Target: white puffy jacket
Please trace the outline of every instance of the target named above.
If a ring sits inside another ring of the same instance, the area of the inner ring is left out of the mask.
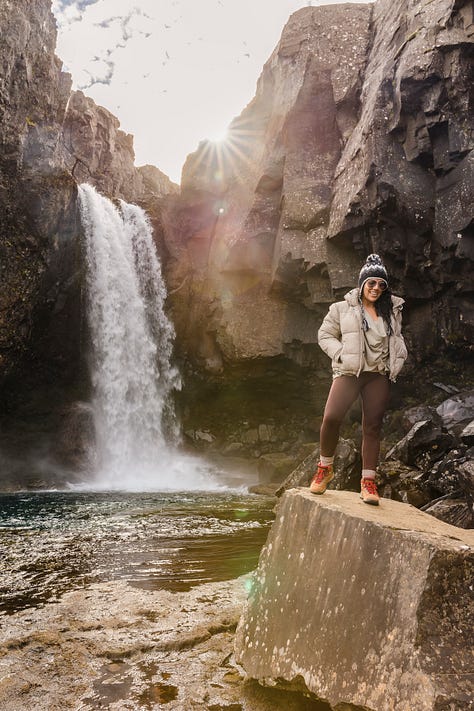
[[[342,370],[346,373],[358,376],[363,368],[364,360],[364,339],[361,307],[358,298],[358,289],[354,288],[346,294],[343,301],[332,304],[327,315],[324,319],[318,332],[318,342],[323,351],[332,359],[332,369]],[[401,332],[402,318],[401,313],[404,303],[403,299],[392,295],[391,333],[389,337],[389,377],[391,381],[395,381],[407,357],[407,349]]]

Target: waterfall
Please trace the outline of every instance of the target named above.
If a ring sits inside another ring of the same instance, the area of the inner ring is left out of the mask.
[[[174,412],[172,394],[181,384],[178,370],[171,363],[174,329],[164,310],[166,291],[148,217],[140,207],[120,201],[120,210],[88,184],[79,186],[80,209],[86,244],[87,288],[87,310],[91,345],[89,362],[93,389],[93,406],[97,453],[97,470],[93,487],[121,489],[189,489],[216,488],[198,460],[178,453],[179,430]]]

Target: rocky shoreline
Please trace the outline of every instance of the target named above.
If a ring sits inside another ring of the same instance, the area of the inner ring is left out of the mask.
[[[196,710],[221,711],[323,711],[326,706],[294,693],[261,688],[256,682],[245,681],[243,671],[233,662],[233,643],[234,633],[251,581],[251,575],[224,582],[201,585],[185,593],[143,590],[119,581],[96,584],[64,594],[61,598],[42,607],[27,609],[2,618],[2,633],[0,645],[0,707],[5,711],[27,710],[48,711],[67,708],[76,711],[104,708],[112,710],[166,708],[170,711]]]

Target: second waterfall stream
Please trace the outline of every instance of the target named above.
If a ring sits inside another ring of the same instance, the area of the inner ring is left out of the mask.
[[[197,458],[178,452],[179,431],[174,412],[172,393],[181,385],[179,373],[171,363],[174,329],[164,310],[166,291],[148,217],[140,207],[120,201],[120,209],[88,184],[79,186],[80,208],[86,243],[87,287],[87,310],[90,339],[89,365],[93,390],[93,406],[97,456],[97,470],[89,483],[93,488],[135,490],[190,490],[219,488],[207,465]]]

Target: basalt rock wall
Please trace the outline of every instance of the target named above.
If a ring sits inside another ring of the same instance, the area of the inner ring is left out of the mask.
[[[74,182],[66,171],[61,156],[61,130],[71,86],[70,76],[62,73],[59,60],[54,55],[56,37],[54,21],[47,2],[3,2],[0,7],[0,23],[2,28],[0,94],[0,194],[1,246],[0,371],[2,379],[14,371],[34,340],[39,351],[48,329],[43,317],[45,308],[54,304],[57,320],[61,320],[61,301],[65,301],[57,286],[62,268],[61,261],[64,245],[75,228]],[[69,352],[66,361],[75,360]],[[50,351],[56,347],[50,343]]]
[[[366,253],[378,251],[387,263],[392,289],[406,299],[405,326],[412,366],[453,345],[461,351],[471,348],[474,334],[473,289],[473,166],[472,63],[474,25],[471,2],[440,0],[424,3],[401,0],[379,0],[373,5],[347,4],[304,8],[292,15],[259,80],[255,97],[232,124],[225,144],[202,143],[184,165],[181,195],[168,203],[164,237],[174,260],[169,272],[173,308],[180,346],[200,369],[225,376],[237,363],[251,371],[256,361],[280,359],[327,373],[328,364],[316,345],[316,332],[329,303],[353,286]]]

